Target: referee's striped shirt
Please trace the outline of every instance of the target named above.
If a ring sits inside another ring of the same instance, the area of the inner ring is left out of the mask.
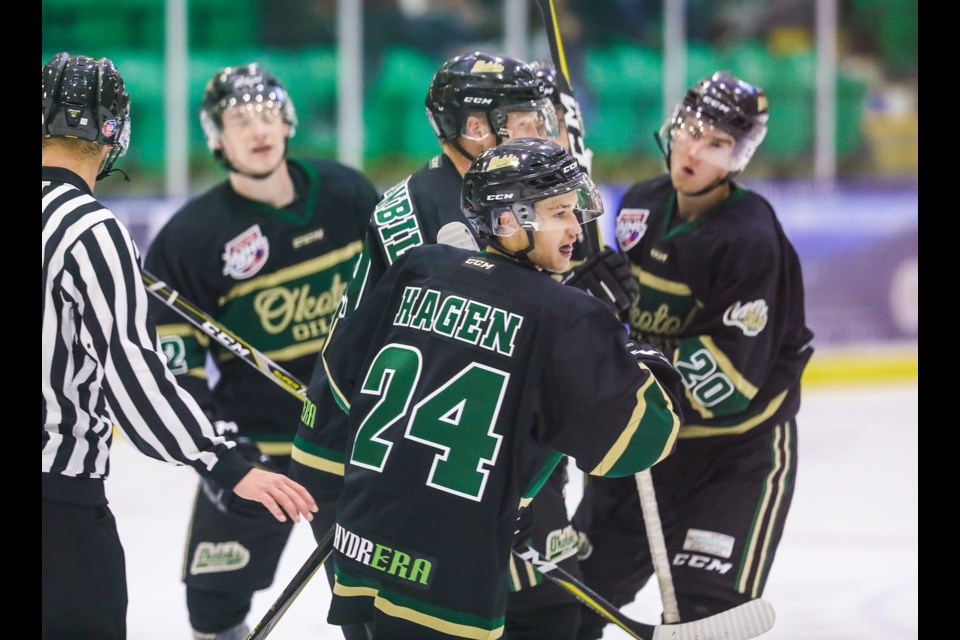
[[[143,453],[166,462],[189,465],[227,487],[233,487],[251,467],[223,438],[217,435],[194,399],[177,385],[160,352],[153,322],[148,317],[148,295],[140,278],[139,254],[124,224],[94,198],[88,185],[76,174],[64,168],[42,167],[42,497],[86,504],[106,504],[102,482],[109,472],[109,453],[114,425]]]

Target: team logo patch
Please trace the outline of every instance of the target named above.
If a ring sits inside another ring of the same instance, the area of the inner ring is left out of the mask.
[[[578,552],[579,548],[579,534],[569,525],[563,528],[549,532],[546,537],[546,551],[545,555],[547,560],[553,562],[558,562],[572,556]]]
[[[618,213],[616,224],[616,234],[619,247],[623,251],[627,251],[637,245],[648,229],[647,221],[651,211],[647,209],[624,208]]]
[[[726,309],[723,316],[723,321],[725,325],[739,328],[745,335],[750,337],[758,335],[766,326],[768,318],[768,306],[764,298],[741,304],[739,300]]]
[[[494,156],[488,161],[486,168],[487,172],[506,167],[519,167],[519,159],[516,155],[510,154]]]
[[[108,120],[104,121],[101,127],[101,132],[104,137],[108,138],[112,137],[115,133],[117,128],[117,121],[113,119]]]
[[[223,275],[240,280],[250,278],[261,270],[267,261],[269,254],[269,241],[262,233],[258,225],[254,225],[231,240],[225,245],[222,257],[224,262]]]
[[[504,66],[501,62],[482,60],[477,60],[471,69],[470,73],[492,73],[496,74],[504,72]]]
[[[195,575],[209,573],[234,571],[244,568],[250,561],[250,551],[237,541],[220,543],[204,542],[199,543],[193,555],[189,573]]]

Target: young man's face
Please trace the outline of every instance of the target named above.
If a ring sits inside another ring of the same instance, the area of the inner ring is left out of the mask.
[[[478,145],[479,153],[497,145],[498,135],[505,139],[528,137],[544,139],[554,139],[559,129],[556,112],[549,100],[543,103],[535,106],[522,106],[506,107],[498,111],[491,116],[495,122],[502,122],[499,132],[491,130],[487,114],[480,112],[471,113],[466,119],[461,136]]]
[[[569,270],[574,247],[582,228],[575,210],[578,204],[578,192],[575,190],[535,202],[535,207],[539,229],[534,232],[534,248],[527,256],[535,264],[547,271],[555,273],[561,273]]]
[[[546,115],[542,110],[517,110],[507,112],[506,127],[511,138],[532,137],[547,139],[556,134],[556,115]]]
[[[232,165],[242,172],[251,175],[269,175],[284,161],[289,125],[284,121],[279,105],[266,106],[260,105],[240,105],[226,110],[223,115],[223,127],[220,140],[222,150]]]
[[[717,128],[689,118],[677,124],[670,132],[670,173],[674,188],[679,191],[688,193],[697,192],[725,176],[730,170],[736,141],[731,135]]]

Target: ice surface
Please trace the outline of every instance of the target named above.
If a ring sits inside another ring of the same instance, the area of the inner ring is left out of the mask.
[[[918,382],[901,384],[806,389],[798,424],[798,484],[792,509],[764,597],[777,609],[777,622],[765,640],[893,640],[918,637]],[[133,451],[127,443],[116,442],[107,490],[126,551],[129,588],[128,633],[130,640],[191,640],[180,576],[183,543],[197,476],[189,469],[170,467]],[[319,572],[271,633],[270,640],[339,640],[338,629],[324,622],[330,593],[323,575]],[[252,628],[314,548],[309,524],[298,524],[282,559],[274,586],[255,595],[250,621]],[[661,607],[655,579],[623,610],[636,620],[658,621]],[[579,472],[572,466],[568,502],[572,507],[579,498]],[[604,640],[625,639],[628,635],[609,625]]]

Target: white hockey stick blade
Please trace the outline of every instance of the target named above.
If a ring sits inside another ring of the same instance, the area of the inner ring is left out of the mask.
[[[480,251],[479,246],[475,238],[471,233],[466,224],[461,222],[450,222],[441,227],[437,235],[437,244],[442,244],[472,251]]]
[[[744,640],[762,635],[773,627],[775,620],[775,611],[770,603],[761,599],[756,599],[715,615],[695,621],[674,625],[657,625],[653,635],[653,640],[703,640],[707,639],[720,640]]]

